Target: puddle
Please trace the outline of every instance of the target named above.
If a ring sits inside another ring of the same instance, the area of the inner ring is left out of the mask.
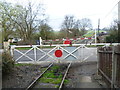
[[[56,84],[44,83],[40,83],[38,84],[33,88],[56,88],[60,86]]]
[[[81,76],[80,78],[80,82],[92,82],[91,77],[92,76]]]

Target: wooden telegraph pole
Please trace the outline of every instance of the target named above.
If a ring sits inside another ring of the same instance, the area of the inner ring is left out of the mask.
[[[99,36],[100,24],[100,19],[98,19],[98,36]]]
[[[120,0],[118,3],[118,43],[120,43]]]

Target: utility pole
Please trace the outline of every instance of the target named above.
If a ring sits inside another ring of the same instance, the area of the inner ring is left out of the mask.
[[[95,30],[95,46],[97,42],[96,32],[96,28]]]
[[[118,43],[120,43],[120,0],[118,3]]]
[[[100,19],[98,19],[98,36],[99,36],[100,24]]]

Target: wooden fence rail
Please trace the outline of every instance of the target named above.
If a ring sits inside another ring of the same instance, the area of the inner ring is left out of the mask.
[[[97,51],[98,51],[98,70],[101,75],[105,78],[105,81],[107,81],[111,87],[112,88],[120,88],[120,45],[116,46],[110,47],[99,47]]]

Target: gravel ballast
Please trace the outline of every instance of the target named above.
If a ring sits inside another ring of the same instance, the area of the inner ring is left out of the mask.
[[[35,81],[35,78],[39,75],[41,74],[44,69],[42,69],[46,67],[45,65],[45,67],[42,65],[43,66],[39,65],[34,65],[30,64],[32,65],[27,65],[15,66],[13,70],[10,72],[12,73],[2,76],[2,88],[26,88],[34,79]]]

